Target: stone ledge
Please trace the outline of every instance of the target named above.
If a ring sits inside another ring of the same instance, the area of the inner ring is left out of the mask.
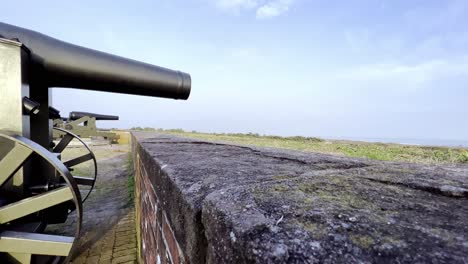
[[[403,262],[462,263],[468,261],[468,226],[465,221],[468,217],[468,166],[435,166],[382,162],[320,154],[208,142],[152,133],[134,132],[133,137],[133,149],[139,156],[148,174],[179,245],[189,263],[287,263],[342,262],[348,263],[363,262]]]

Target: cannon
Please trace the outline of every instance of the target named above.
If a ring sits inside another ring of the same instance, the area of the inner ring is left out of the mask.
[[[81,112],[71,111],[69,115],[69,120],[76,120],[80,119],[84,117],[88,117],[93,118],[96,120],[119,120],[119,116],[111,115],[98,114],[94,113],[85,112]]]
[[[56,145],[52,142],[53,119],[58,117],[58,110],[52,107],[51,88],[70,88],[187,100],[191,89],[191,78],[189,74],[144,63],[85,48],[64,42],[34,31],[0,22],[0,263],[56,263],[69,261],[80,233],[83,214],[83,187],[94,185],[94,178],[74,176],[70,172],[75,166],[95,159],[92,152],[67,160],[62,160],[62,153],[73,139],[79,139],[76,134],[57,127],[65,134]],[[74,212],[75,231],[73,236],[46,234],[46,225],[66,222],[70,212]]]
[[[87,154],[91,155],[92,159],[90,160],[90,164],[86,164],[86,160],[82,162],[83,166],[88,165],[85,169],[79,167],[81,175],[74,178],[80,177],[82,185],[80,189],[82,196],[82,202],[86,201],[94,188],[94,184],[97,179],[97,162],[93,153],[89,147],[81,138],[87,138],[100,136],[108,140],[111,144],[119,139],[119,135],[110,131],[98,130],[96,126],[96,120],[118,120],[119,116],[104,115],[85,112],[71,112],[68,118],[64,118],[60,117],[59,111],[49,109],[50,115],[53,119],[53,140],[63,140],[64,137],[75,138],[76,141],[83,146]],[[74,157],[68,157],[71,158],[77,158],[78,156]]]
[[[93,118],[97,120],[119,120],[119,118],[118,116],[108,115],[99,114],[84,112],[80,112],[72,111],[74,112],[70,112],[70,114],[68,118],[70,120],[77,120],[84,117],[89,117]]]
[[[116,142],[119,138],[118,134],[102,129],[98,129],[96,125],[96,121],[105,120],[119,120],[118,116],[111,115],[107,115],[85,112],[78,112],[74,111],[70,113],[68,118],[57,118],[53,120],[53,127],[56,128],[62,128],[73,133],[81,138],[102,137],[105,139],[109,140],[110,143]],[[63,138],[66,133],[56,129],[54,129],[53,134],[53,138],[56,139]]]

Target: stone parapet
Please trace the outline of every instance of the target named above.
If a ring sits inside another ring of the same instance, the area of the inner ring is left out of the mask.
[[[133,132],[133,154],[136,171],[137,211],[139,221],[141,258],[146,263],[426,263],[468,263],[468,166],[439,166],[384,162],[320,154],[209,142],[153,133]]]

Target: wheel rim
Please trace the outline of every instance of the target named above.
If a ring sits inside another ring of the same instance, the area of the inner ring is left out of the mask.
[[[75,180],[65,165],[52,153],[38,144],[28,139],[10,132],[1,131],[0,136],[1,141],[14,146],[0,158],[0,186],[3,186],[25,163],[31,156],[35,155],[41,158],[45,162],[51,165],[64,181],[64,185],[56,186],[43,192],[32,196],[19,198],[13,202],[0,206],[0,252],[9,253],[10,257],[20,257],[22,262],[28,263],[33,255],[43,255],[56,256],[55,260],[63,260],[64,263],[69,262],[70,254],[75,248],[77,239],[81,230],[83,212],[80,192]],[[44,234],[33,232],[23,232],[13,231],[15,221],[29,221],[28,217],[33,216],[39,220],[46,212],[50,208],[60,205],[68,205],[72,200],[76,211],[75,237],[70,237]]]
[[[52,128],[65,134],[54,148],[53,151],[55,153],[61,153],[66,150],[69,144],[73,139],[77,139],[86,149],[88,153],[79,157],[64,162],[65,166],[69,169],[73,167],[88,161],[92,160],[94,168],[92,177],[82,176],[73,176],[78,186],[89,186],[90,188],[82,198],[82,202],[85,202],[91,193],[94,188],[97,177],[97,162],[94,154],[88,145],[79,137],[75,134],[67,130],[56,127]],[[74,159],[77,162],[73,162]],[[72,166],[67,166],[67,164],[70,165]],[[80,191],[81,194],[81,188]]]

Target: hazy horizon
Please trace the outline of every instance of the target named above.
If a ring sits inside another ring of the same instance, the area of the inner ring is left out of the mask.
[[[192,92],[188,101],[183,101],[57,88],[53,90],[53,105],[66,117],[70,111],[86,111],[121,116],[120,121],[98,122],[99,126],[105,128],[155,127],[168,128],[181,128],[189,131],[254,133],[287,136],[314,136],[324,138],[366,138],[468,141],[468,108],[466,104],[468,96],[468,28],[468,2],[459,0],[448,1],[424,0],[406,1],[402,0],[392,1],[354,0],[350,1],[300,0],[181,0],[138,1],[119,3],[112,1],[20,1],[2,3],[2,22],[29,28],[71,43],[161,66],[188,72],[192,77]]]
[[[312,135],[286,135],[268,134],[264,134],[253,132],[237,132],[209,131],[185,130],[183,131],[188,132],[202,133],[229,134],[234,134],[238,133],[243,134],[257,134],[261,136],[270,136],[293,137],[297,136],[308,137],[315,137],[326,140],[334,140],[353,141],[375,143],[391,143],[403,145],[422,146],[432,146],[455,147],[468,148],[468,140],[458,139],[446,139],[424,138],[389,138],[355,137],[341,137],[325,136],[319,137]],[[157,128],[150,127],[156,130],[160,129],[169,130],[177,130],[181,128]],[[139,128],[137,127],[133,127],[129,128],[119,128],[124,129],[132,130],[132,128]],[[138,127],[144,129],[149,127]],[[164,134],[164,131],[160,132]]]
[[[458,139],[447,139],[425,138],[388,138],[356,137],[345,137],[323,136],[318,138],[328,140],[360,141],[363,142],[386,143],[394,143],[404,145],[436,146],[459,147],[468,148],[468,140]],[[266,134],[259,133],[253,132],[238,132],[208,131],[186,130],[181,129],[186,132],[204,133],[227,134],[234,134],[239,133],[248,135],[249,134],[257,134],[261,136],[272,136],[293,137],[297,136],[310,137],[317,137],[312,135],[300,135],[294,134],[288,135]],[[161,133],[164,133],[164,130],[178,130],[182,128],[170,128],[148,127],[132,127],[130,128],[119,128],[125,130],[140,129],[144,130],[149,128],[157,130],[162,129]],[[108,127],[110,128],[120,129],[111,126]]]

